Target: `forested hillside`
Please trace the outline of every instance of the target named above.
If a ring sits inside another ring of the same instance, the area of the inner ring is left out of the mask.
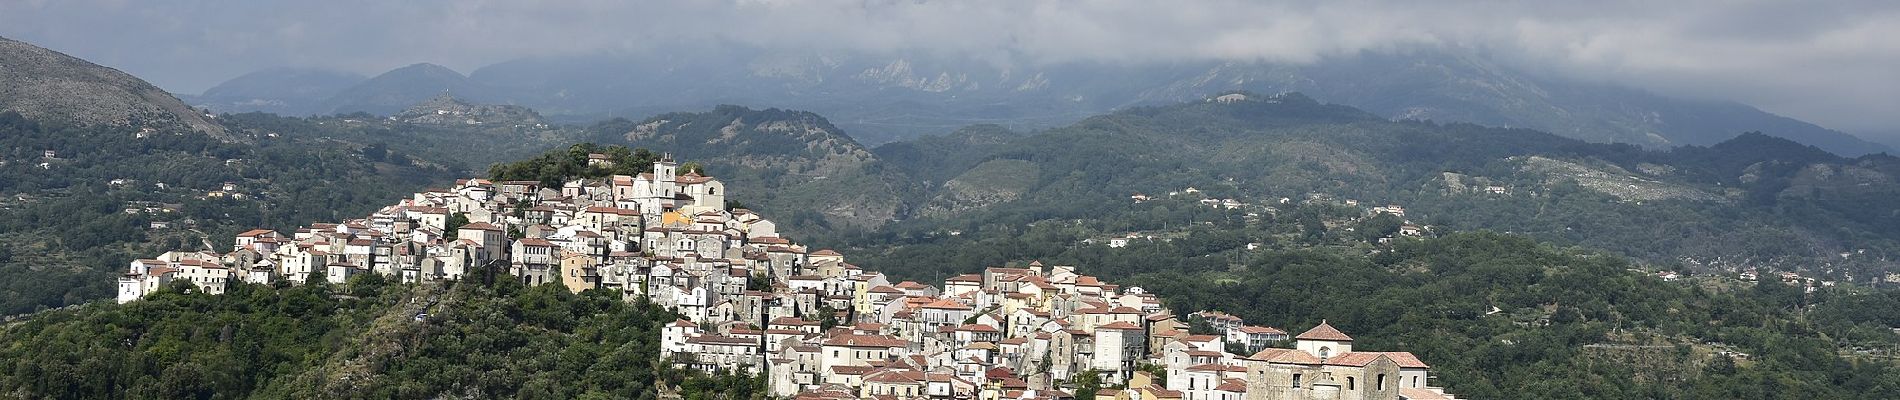
[[[1893,268],[1900,203],[1900,159],[1878,154],[1849,159],[1767,135],[1746,134],[1714,146],[1652,151],[1626,145],[1594,144],[1529,130],[1390,121],[1348,107],[1320,104],[1297,94],[1264,97],[1243,93],[1217,101],[1137,108],[1085,120],[1072,126],[1034,133],[985,133],[986,144],[968,144],[975,133],[968,130],[937,138],[883,146],[875,150],[897,168],[912,176],[929,177],[930,189],[910,205],[921,226],[946,224],[969,230],[982,223],[1023,224],[1045,219],[1073,219],[1119,212],[1133,193],[1160,194],[1195,186],[1214,195],[1252,202],[1323,195],[1374,203],[1403,205],[1417,222],[1461,230],[1480,229],[1515,232],[1545,240],[1596,247],[1649,261],[1709,270],[1751,268],[1808,270],[1845,280],[1872,282]],[[982,189],[1008,192],[984,202],[958,201],[966,180],[995,181],[996,176],[1030,179]],[[946,208],[961,210],[955,213],[929,212]]]
[[[273,128],[226,120],[232,134],[245,136],[245,141],[225,141],[198,133],[105,126],[80,126],[31,120],[7,111],[0,115],[0,208],[0,315],[12,315],[110,297],[114,279],[135,255],[201,249],[209,245],[226,252],[231,234],[258,227],[289,228],[314,221],[366,211],[425,185],[449,179],[449,170],[403,155],[378,152],[372,147],[339,140],[288,137]]]
[[[354,279],[346,285],[317,284],[275,287],[238,284],[222,295],[197,294],[189,284],[178,280],[164,292],[130,304],[95,303],[73,309],[39,314],[31,320],[0,327],[0,396],[20,398],[115,399],[358,398],[421,398],[650,399],[659,397],[663,385],[687,398],[748,398],[762,389],[762,382],[750,378],[665,369],[658,356],[659,327],[678,316],[648,304],[622,302],[617,294],[593,291],[576,294],[557,286],[524,287],[512,278],[420,286],[386,283],[373,274]]]

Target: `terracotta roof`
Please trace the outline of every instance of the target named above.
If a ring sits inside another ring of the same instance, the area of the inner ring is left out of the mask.
[[[1192,350],[1188,350],[1184,352],[1191,357],[1220,357],[1225,353],[1218,351]]]
[[[1141,329],[1140,327],[1125,321],[1117,321],[1115,322],[1095,327],[1096,330],[1137,330]]]
[[[1185,371],[1208,372],[1219,372],[1227,370],[1225,366],[1217,364],[1201,364],[1188,367]]]
[[[1374,362],[1382,356],[1381,354],[1368,352],[1349,352],[1339,354],[1325,360],[1324,363],[1328,365],[1337,365],[1359,367],[1364,367]]]
[[[921,382],[925,379],[925,375],[922,371],[908,370],[881,370],[867,375],[863,378],[865,382],[872,382],[894,384],[916,384]]]
[[[1415,388],[1399,388],[1398,393],[1401,399],[1408,400],[1451,400],[1452,398],[1441,393],[1427,389]]]
[[[1431,368],[1425,363],[1410,352],[1379,352],[1390,358],[1402,368]]]
[[[788,244],[791,242],[783,238],[775,237],[750,237],[746,240],[751,243],[768,244]]]
[[[1267,348],[1247,358],[1259,361],[1263,361],[1275,363],[1316,365],[1321,363],[1319,359],[1303,351],[1293,349],[1275,348]]]
[[[871,371],[873,367],[865,366],[857,366],[840,365],[831,367],[833,373],[843,375],[862,375]]]
[[[871,347],[884,348],[907,347],[909,342],[891,337],[868,335],[845,334],[832,337],[824,341],[824,345],[829,346],[858,347]]]
[[[924,305],[921,307],[936,309],[966,310],[973,308],[971,307],[947,298],[945,299],[940,299]]]
[[[988,325],[978,324],[966,324],[957,328],[956,330],[976,332],[999,332],[996,328]]]
[[[967,282],[980,283],[982,280],[980,276],[973,274],[965,274],[946,279],[946,283],[951,282]]]
[[[1235,392],[1243,392],[1247,391],[1245,380],[1235,379],[1226,379],[1214,389],[1218,391]]]
[[[816,252],[810,253],[810,256],[841,256],[843,255],[831,249],[823,249]]]
[[[708,182],[712,178],[702,176],[694,172],[689,172],[686,174],[675,177],[675,182],[683,184],[695,184]]]
[[[1180,391],[1170,390],[1160,386],[1154,385],[1150,385],[1145,387],[1136,389],[1138,390],[1151,392],[1156,398],[1183,398],[1184,394]]]
[[[1244,326],[1239,329],[1244,333],[1253,334],[1286,334],[1286,332],[1275,328],[1254,326]]]
[[[502,229],[492,224],[484,222],[476,222],[472,223],[466,224],[458,228],[458,230],[474,230],[497,231],[502,231]]]
[[[267,229],[254,229],[252,230],[246,231],[237,235],[237,237],[254,237],[266,234],[276,233]]]
[[[1322,323],[1296,337],[1299,340],[1319,340],[1349,342],[1354,341],[1351,337],[1338,330],[1323,320]]]

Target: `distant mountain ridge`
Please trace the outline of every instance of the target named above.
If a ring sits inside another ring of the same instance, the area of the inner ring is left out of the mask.
[[[1589,143],[1529,129],[1389,120],[1354,108],[1321,103],[1297,93],[1268,96],[1240,93],[1193,102],[1132,108],[1087,119],[1065,127],[1018,135],[980,126],[946,136],[883,145],[873,150],[893,167],[927,185],[910,191],[904,215],[912,226],[976,226],[959,224],[1026,224],[1044,220],[1084,219],[1105,212],[1122,212],[1133,193],[1166,193],[1191,187],[1257,202],[1263,198],[1322,196],[1399,204],[1421,222],[1435,220],[1457,230],[1488,229],[1611,250],[1642,259],[1712,268],[1771,267],[1867,277],[1866,272],[1892,268],[1884,255],[1900,248],[1900,178],[1900,158],[1878,154],[1846,159],[1810,145],[1761,133],[1744,133],[1708,146],[1684,146],[1661,152],[1624,144]],[[1858,250],[1873,256],[1841,256]]]
[[[223,112],[266,112],[288,116],[315,115],[321,102],[369,78],[358,74],[318,69],[270,68],[243,75],[206,90],[202,94],[180,96],[187,102]]]
[[[43,121],[60,121],[90,126],[113,126],[134,128],[179,129],[204,133],[223,140],[237,140],[225,128],[164,91],[134,76],[61,53],[22,42],[0,37],[0,111],[15,111],[31,119]]]
[[[364,112],[376,115],[391,115],[446,93],[461,98],[483,103],[499,103],[461,73],[439,65],[420,63],[393,70],[356,84],[319,103],[318,108],[320,114],[336,114]]]
[[[1679,99],[1611,85],[1537,77],[1462,49],[1433,49],[1334,56],[1309,64],[1221,61],[1131,65],[1083,62],[1017,67],[915,54],[820,54],[776,52],[768,49],[732,50],[696,49],[621,56],[600,55],[526,58],[485,66],[465,75],[423,63],[394,70],[322,100],[312,113],[364,112],[387,114],[445,91],[482,102],[526,105],[558,119],[637,118],[668,111],[734,104],[801,109],[824,114],[870,145],[951,131],[971,124],[997,124],[1016,129],[1051,128],[1129,106],[1191,101],[1229,90],[1275,93],[1297,91],[1327,102],[1352,105],[1388,118],[1430,120],[1537,129],[1588,141],[1632,143],[1654,148],[1713,144],[1744,131],[1761,131],[1850,156],[1891,150],[1886,146],[1737,103]]]

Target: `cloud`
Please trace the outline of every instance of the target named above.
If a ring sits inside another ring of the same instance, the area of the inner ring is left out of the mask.
[[[1193,0],[1159,2],[1148,0],[709,0],[655,1],[581,0],[556,2],[484,0],[178,1],[71,0],[0,2],[0,33],[130,71],[174,91],[195,92],[244,72],[272,66],[317,66],[370,74],[416,62],[435,62],[466,72],[484,65],[529,56],[626,52],[694,46],[741,45],[826,52],[927,52],[999,63],[1051,63],[1077,61],[1136,63],[1230,59],[1308,62],[1334,55],[1425,46],[1469,46],[1518,65],[1563,76],[1619,83],[1675,95],[1736,100],[1843,129],[1868,131],[1900,127],[1900,75],[1900,41],[1900,3],[1885,1],[1798,2],[1636,1],[1533,3],[1482,1],[1413,2]]]

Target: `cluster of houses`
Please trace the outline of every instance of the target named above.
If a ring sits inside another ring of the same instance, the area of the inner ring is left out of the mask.
[[[1240,209],[1249,205],[1234,198],[1212,198],[1204,197],[1197,201],[1201,205],[1215,208],[1228,209]],[[1204,193],[1198,189],[1193,187],[1189,187],[1179,191],[1170,191],[1167,196],[1172,197],[1187,195],[1195,195]],[[1144,203],[1155,199],[1154,197],[1137,192],[1131,195],[1130,198],[1136,204]],[[1289,199],[1280,199],[1283,205]]]
[[[951,277],[937,287],[909,281],[893,283],[881,274],[851,269],[845,274],[806,277],[835,284],[776,284],[772,293],[759,293],[761,308],[741,310],[735,319],[681,320],[662,330],[663,353],[682,365],[704,368],[767,372],[773,395],[806,399],[895,398],[1073,399],[1071,382],[1089,380],[1103,383],[1097,399],[1147,400],[1338,399],[1454,399],[1429,381],[1430,367],[1409,352],[1355,351],[1353,338],[1324,322],[1296,336],[1272,327],[1248,325],[1239,317],[1210,310],[1178,317],[1164,307],[1156,296],[1138,287],[1123,287],[1080,273],[1073,267],[1032,263],[1020,268],[992,267],[980,273]],[[772,301],[794,297],[819,297],[833,303],[815,316],[798,309],[802,301]],[[1204,323],[1211,332],[1191,333],[1192,323]]]
[[[484,274],[534,285],[555,284],[576,291],[603,289],[670,308],[684,317],[661,329],[661,356],[678,367],[765,374],[773,396],[809,399],[880,398],[1072,399],[1076,381],[1102,382],[1097,398],[1130,400],[1353,399],[1452,399],[1430,382],[1430,367],[1409,352],[1357,351],[1353,338],[1324,322],[1296,336],[1212,310],[1176,317],[1154,294],[1083,275],[1073,267],[1032,263],[1016,268],[994,267],[931,285],[892,279],[849,263],[835,250],[810,250],[780,236],[773,222],[745,209],[726,209],[724,184],[710,177],[683,172],[668,158],[654,164],[650,174],[570,181],[553,188],[529,181],[462,180],[452,188],[424,191],[360,219],[308,226],[287,234],[263,229],[237,234],[231,252],[177,251],[133,261],[119,280],[118,301],[131,302],[181,279],[208,293],[222,293],[231,282],[346,282],[356,275],[377,274],[403,282],[458,280]],[[1206,323],[1196,335],[1190,323]]]
[[[1387,215],[1399,218],[1401,223],[1392,234],[1377,238],[1375,242],[1381,244],[1389,243],[1399,237],[1422,237],[1431,232],[1429,227],[1414,223],[1406,218],[1406,212],[1403,206],[1395,204],[1365,208],[1362,218],[1371,218]],[[1139,242],[1168,241],[1173,239],[1152,233],[1136,232],[1126,232],[1103,238],[1093,238],[1081,240],[1083,244],[1088,245],[1104,242],[1109,248],[1122,248]],[[1217,199],[1204,197],[1197,201],[1202,205],[1219,209],[1242,209],[1253,205],[1233,199]],[[1172,191],[1167,195],[1171,197],[1203,193],[1196,188],[1190,187],[1180,191]],[[1137,204],[1153,201],[1153,197],[1139,193],[1134,193],[1130,197]],[[1319,194],[1309,194],[1306,201],[1333,202],[1332,198]],[[1337,203],[1352,207],[1360,207],[1360,201],[1347,199]],[[1294,200],[1282,197],[1270,202],[1279,204],[1291,204]],[[1278,209],[1272,206],[1262,206],[1262,210],[1268,213],[1277,213]],[[1247,250],[1255,250],[1262,245],[1256,242],[1247,244]],[[1248,212],[1246,217],[1253,218],[1261,216],[1256,212]]]
[[[726,209],[723,183],[694,173],[676,174],[678,166],[669,160],[654,164],[654,172],[599,180],[579,179],[549,188],[536,181],[459,180],[454,187],[420,192],[358,220],[313,224],[290,233],[259,229],[236,234],[231,252],[177,251],[134,261],[119,280],[118,301],[134,301],[173,280],[185,279],[209,293],[220,293],[223,281],[302,283],[315,277],[340,284],[357,275],[375,273],[405,282],[458,279],[482,271],[497,271],[529,284],[558,283],[577,291],[595,288],[619,289],[630,299],[643,295],[663,304],[703,312],[710,294],[692,288],[742,289],[753,276],[739,273],[745,271],[787,275],[807,260],[804,248],[779,237],[775,223],[745,209]]]
[[[1795,272],[1785,271],[1772,274],[1784,284],[1802,287],[1805,293],[1813,293],[1823,288],[1836,286],[1836,282],[1831,280],[1825,280],[1811,277],[1807,277]],[[1737,274],[1737,279],[1746,282],[1755,282],[1768,274],[1764,274],[1752,267]],[[1658,275],[1666,281],[1672,281],[1669,276]],[[1666,272],[1671,275],[1675,272]]]

